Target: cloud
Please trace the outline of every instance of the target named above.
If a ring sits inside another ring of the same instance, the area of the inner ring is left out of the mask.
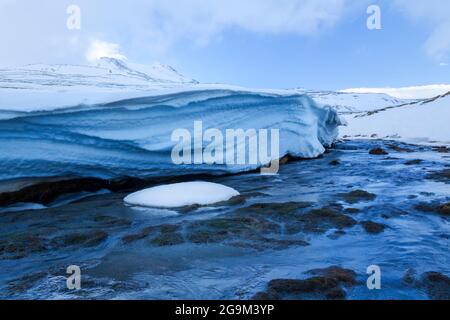
[[[446,0],[429,0],[425,1],[421,0],[395,0],[394,4],[405,14],[412,19],[425,22],[431,26],[431,32],[424,46],[428,55],[437,61],[445,59],[450,55],[450,1]]]
[[[314,36],[336,26],[355,5],[353,0],[172,0],[135,0],[131,2],[125,1],[95,0],[77,0],[76,4],[81,8],[81,30],[73,31],[66,29],[67,8],[74,1],[66,0],[17,1],[9,0],[0,0],[0,39],[8,45],[8,50],[0,50],[0,62],[20,62],[32,58],[42,61],[51,60],[52,62],[66,60],[72,61],[86,56],[86,50],[92,46],[91,39],[121,44],[127,51],[153,54],[162,56],[175,45],[184,41],[203,46],[221,37],[226,30],[234,30],[263,34],[296,34],[302,36]],[[110,47],[98,46],[97,51],[114,49]]]
[[[117,44],[98,40],[93,40],[90,45],[87,51],[86,55],[86,59],[91,62],[104,57],[113,58],[121,60],[126,60],[125,55],[121,54],[119,48],[121,47]]]

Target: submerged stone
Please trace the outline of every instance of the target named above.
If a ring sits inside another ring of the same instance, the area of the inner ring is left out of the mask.
[[[389,153],[383,149],[381,148],[374,148],[369,151],[369,154],[374,155],[388,155]]]
[[[450,278],[445,275],[438,272],[426,272],[421,277],[421,282],[425,289],[429,297],[434,300],[450,300]]]
[[[97,231],[93,231],[81,232],[73,233],[56,237],[51,240],[52,247],[57,248],[67,247],[71,246],[92,247],[98,245],[107,239],[108,235],[106,232],[99,230]]]
[[[354,190],[352,191],[347,193],[341,194],[345,201],[349,203],[357,203],[363,201],[371,201],[375,199],[376,195],[363,190]]]
[[[339,268],[341,267],[333,266],[328,268],[311,270],[308,273],[316,275],[310,278],[300,280],[296,279],[274,279],[269,282],[266,291],[260,292],[253,296],[253,300],[265,299],[269,300],[318,299],[329,299],[327,300],[345,299],[346,293],[343,286],[351,287],[356,284],[356,274],[353,270]]]
[[[377,234],[381,233],[385,230],[386,226],[383,224],[378,223],[371,221],[362,221],[361,224],[367,233],[373,234]]]

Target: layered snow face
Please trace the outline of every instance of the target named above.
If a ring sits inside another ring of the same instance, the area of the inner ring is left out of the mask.
[[[232,188],[220,184],[198,181],[196,182],[189,182],[158,186],[136,192],[125,197],[124,202],[129,205],[145,207],[170,208],[175,208],[196,205],[210,205],[229,200],[234,197],[239,195],[239,192]]]
[[[419,102],[396,107],[383,109],[365,114],[356,116],[348,116],[348,126],[341,129],[341,136],[345,137],[368,138],[378,138],[397,139],[408,142],[422,144],[434,143],[441,144],[450,144],[450,92],[449,94]]]
[[[0,179],[59,176],[96,176],[106,178],[122,176],[169,176],[193,173],[204,173],[237,172],[255,169],[263,164],[230,165],[226,164],[192,164],[174,165],[170,154],[177,143],[170,139],[175,129],[187,129],[193,134],[194,121],[202,121],[204,130],[215,128],[222,132],[228,129],[279,129],[279,157],[289,154],[304,158],[317,157],[325,151],[324,147],[332,144],[338,134],[338,126],[342,123],[336,111],[330,107],[320,107],[306,95],[288,95],[262,94],[224,90],[205,90],[126,100],[103,105],[85,106],[57,111],[24,113],[12,119],[0,120],[0,164]]]

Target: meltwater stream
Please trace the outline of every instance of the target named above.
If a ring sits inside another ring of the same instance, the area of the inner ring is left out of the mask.
[[[51,299],[55,298],[72,299],[98,298],[119,299],[247,299],[266,289],[268,282],[274,279],[305,279],[307,270],[337,266],[353,270],[357,274],[358,284],[346,289],[347,299],[427,299],[432,297],[427,289],[405,280],[407,275],[419,278],[421,274],[431,271],[450,276],[449,217],[437,212],[421,210],[421,206],[450,202],[450,185],[446,174],[438,175],[449,168],[449,155],[429,148],[384,141],[346,141],[339,143],[321,158],[290,163],[282,166],[278,176],[264,176],[252,173],[209,179],[234,188],[246,199],[220,206],[179,210],[146,209],[126,206],[122,200],[127,194],[100,194],[52,208],[0,214],[0,294],[2,298]],[[77,264],[82,270],[81,290],[71,291],[66,288],[66,267]],[[380,266],[382,273],[381,290],[368,290],[366,268],[371,265]],[[368,150],[382,147],[390,155],[370,155]],[[361,198],[348,196],[354,190],[366,191]],[[383,228],[376,230],[366,229],[368,220]]]

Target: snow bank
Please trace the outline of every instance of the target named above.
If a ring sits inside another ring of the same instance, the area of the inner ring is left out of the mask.
[[[125,204],[147,207],[174,208],[193,205],[209,205],[228,200],[239,195],[239,192],[229,187],[219,184],[199,181],[197,182],[189,182],[166,185],[163,185],[147,189],[131,194],[124,199]]]
[[[227,163],[175,165],[171,156],[172,149],[180,143],[171,139],[173,131],[185,128],[194,138],[194,123],[200,120],[203,124],[203,132],[214,128],[225,134],[226,130],[244,130],[279,129],[279,153],[268,155],[274,160],[287,154],[304,158],[313,158],[322,154],[336,139],[341,120],[333,108],[319,106],[307,95],[278,95],[226,90],[203,90],[119,101],[105,105],[80,107],[73,109],[48,112],[21,113],[17,118],[0,120],[0,160],[2,164],[0,179],[63,176],[94,176],[104,178],[113,178],[123,176],[149,177],[154,176],[172,176],[182,174],[213,174],[229,172],[240,172],[256,169],[267,163],[231,164]],[[209,146],[211,142],[203,141],[203,151]],[[240,145],[235,144],[236,152]],[[215,141],[219,146],[221,141]]]
[[[373,114],[367,114],[363,116],[347,116],[348,126],[341,128],[340,133],[341,137],[364,138],[384,138],[401,140],[407,142],[421,144],[437,143],[438,144],[450,144],[450,95],[448,95],[426,101],[379,111]]]

